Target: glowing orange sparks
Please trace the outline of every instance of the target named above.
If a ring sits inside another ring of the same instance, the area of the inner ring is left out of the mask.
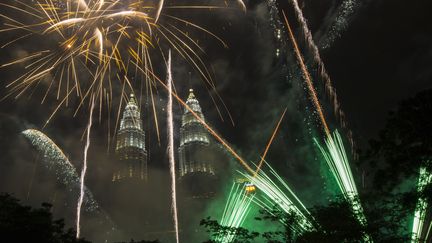
[[[287,108],[286,107],[278,122],[271,136],[261,157],[261,159],[254,174],[254,176],[256,176],[261,168],[262,165],[269,150],[270,146],[271,146],[276,135],[279,129],[281,123],[284,117],[287,110]]]
[[[288,20],[285,14],[285,12],[283,12],[283,14],[285,21],[289,34],[290,39],[292,42],[296,56],[297,58],[304,76],[310,95],[315,107],[318,114],[327,137],[331,137],[331,134],[324,115],[323,111],[316,92],[315,88],[314,88],[310,74],[307,69],[302,56],[299,49],[291,28],[289,24]]]

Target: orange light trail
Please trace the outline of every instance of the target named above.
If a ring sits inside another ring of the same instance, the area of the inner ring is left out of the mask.
[[[275,137],[279,129],[281,123],[284,117],[287,110],[287,108],[286,107],[278,122],[271,136],[261,157],[261,159],[254,174],[254,176],[256,176],[261,168],[262,165],[264,161],[269,149],[272,144]]]
[[[331,134],[328,126],[320,103],[315,89],[313,85],[311,77],[304,62],[304,60],[299,49],[291,28],[289,24],[288,20],[285,14],[285,12],[283,12],[284,19],[289,33],[289,37],[292,42],[296,56],[300,65],[304,77],[312,100],[320,119],[325,133],[326,133],[327,137],[331,137]]]

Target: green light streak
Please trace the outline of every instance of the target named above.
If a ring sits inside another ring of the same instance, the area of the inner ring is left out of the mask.
[[[424,223],[428,206],[427,202],[424,198],[420,197],[417,203],[414,215],[412,231],[412,235],[411,242],[413,243],[422,242],[426,242],[424,241],[428,239],[426,235],[425,239],[420,239],[423,233]],[[418,179],[417,190],[418,192],[422,192],[428,184],[429,185],[432,181],[432,174],[428,172],[426,168],[422,167],[420,169],[419,181]]]
[[[245,184],[233,183],[230,192],[220,223],[223,226],[232,228],[236,228],[241,227],[247,216],[250,210],[250,205],[254,197],[254,194],[247,193]],[[214,239],[216,242],[227,243],[232,242],[236,236],[232,234],[228,234],[223,236],[220,236]]]
[[[366,219],[364,214],[363,209],[358,198],[358,192],[356,186],[350,167],[348,158],[346,154],[342,139],[337,129],[333,134],[333,138],[329,135],[325,141],[326,148],[320,145],[316,138],[313,139],[321,152],[331,171],[336,180],[337,183],[346,200],[350,203],[353,210],[357,219],[362,225],[366,225]],[[368,242],[372,242],[369,235],[365,235],[365,240]]]
[[[311,215],[307,209],[282,178],[278,175],[276,171],[266,163],[270,170],[270,173],[274,180],[261,169],[256,176],[251,175],[238,171],[243,176],[246,178],[260,190],[263,194],[261,199],[257,197],[253,201],[262,208],[271,213],[274,205],[276,205],[287,214],[293,213],[298,216],[299,220],[297,225],[293,225],[292,228],[301,232],[314,230],[314,228],[312,224]]]

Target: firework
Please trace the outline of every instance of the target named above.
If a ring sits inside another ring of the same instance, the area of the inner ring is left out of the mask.
[[[340,104],[338,100],[336,90],[332,84],[330,77],[327,72],[323,62],[320,55],[318,48],[313,39],[312,34],[308,27],[306,19],[304,18],[302,10],[300,8],[297,0],[292,0],[297,19],[300,24],[305,39],[308,45],[312,52],[314,60],[318,65],[318,68],[320,72],[320,75],[325,84],[326,90],[333,104],[333,108],[335,113],[339,118],[340,123],[342,127],[348,129],[348,134],[351,145],[354,147],[354,142],[353,142],[351,132],[347,127],[347,124],[344,113],[341,108]],[[292,34],[292,30],[291,32],[288,22],[284,12],[284,17],[291,36]]]
[[[427,234],[424,239],[420,239],[424,233],[423,230],[425,222],[425,219],[428,207],[428,203],[425,198],[419,197],[416,207],[413,221],[411,242],[413,243],[422,242],[428,239]],[[419,178],[417,186],[417,191],[421,193],[425,188],[428,185],[432,182],[432,174],[428,172],[426,168],[422,167],[420,170]]]
[[[269,140],[263,153],[261,157],[261,159],[258,164],[257,167],[255,174],[256,175],[259,171],[264,161],[270,147],[273,142],[274,139],[279,129],[279,127],[284,117],[287,110],[288,109],[285,109],[281,116],[281,117],[278,122]]]
[[[89,117],[88,123],[86,131],[86,142],[84,150],[84,156],[83,163],[80,180],[80,194],[77,205],[77,214],[76,227],[77,231],[76,234],[76,238],[80,238],[80,227],[81,209],[83,201],[84,193],[84,184],[87,168],[87,164],[88,150],[90,146],[90,133],[92,125],[92,118],[94,106],[94,98],[93,96],[91,103]]]
[[[350,167],[347,155],[346,154],[342,139],[340,135],[337,130],[333,133],[333,137],[329,136],[325,141],[326,147],[321,146],[319,142],[314,138],[316,144],[321,152],[335,179],[342,193],[345,198],[350,204],[358,221],[363,225],[366,225],[366,219],[364,214],[363,209],[358,198],[358,193],[357,189]],[[370,236],[364,235],[366,242],[372,242]]]
[[[331,137],[329,128],[322,109],[321,105],[319,101],[318,96],[314,87],[311,76],[304,62],[304,59],[300,51],[289,23],[287,18],[284,12],[283,13],[283,14],[288,31],[289,37],[293,44],[295,54],[296,54],[297,59],[299,62],[303,75],[307,85],[311,99],[319,116],[321,122],[325,133],[329,138],[330,135]]]
[[[237,1],[241,7],[241,8],[245,13],[247,10],[245,3],[241,0],[237,0]]]
[[[171,52],[170,50],[168,55],[167,70],[167,79],[168,93],[167,116],[168,143],[168,150],[170,167],[171,183],[171,189],[172,209],[172,213],[174,225],[176,240],[177,243],[179,242],[178,226],[178,222],[176,196],[176,180],[175,169],[174,142],[174,133],[173,116],[173,112],[172,89],[172,84],[173,82],[171,70]]]
[[[69,160],[60,148],[47,136],[43,133],[37,130],[33,129],[29,129],[22,132],[22,134],[26,137],[39,153],[44,162],[44,166],[49,170],[55,171],[54,172],[58,181],[67,187],[70,192],[79,194],[80,186],[80,179],[76,170]],[[84,199],[83,199],[86,211],[93,212],[99,210],[99,205],[95,200],[92,194],[88,188],[84,186]]]
[[[291,41],[292,41],[297,58],[298,59],[314,105],[318,113],[326,135],[326,140],[327,152],[323,147],[319,145],[318,141],[314,139],[324,157],[338,184],[338,185],[346,199],[351,205],[360,223],[366,224],[366,219],[363,212],[363,209],[358,199],[358,193],[356,187],[345,151],[341,136],[336,130],[332,137],[325,118],[309,73],[306,67],[302,56],[298,47],[292,31],[284,12],[284,17]],[[369,236],[365,236],[365,240],[370,241]]]
[[[337,39],[341,36],[341,32],[345,31],[347,29],[350,19],[354,13],[356,9],[360,6],[359,2],[355,0],[344,0],[337,10],[335,19],[329,28],[327,34],[320,44],[321,49],[328,49],[334,42]]]
[[[251,203],[254,197],[254,193],[249,193],[246,189],[246,185],[234,182],[231,188],[224,210],[220,223],[221,226],[232,228],[236,228],[241,227],[247,216],[250,210]],[[225,234],[227,235],[220,236],[213,240],[217,242],[226,243],[232,242],[236,236],[232,234]]]
[[[170,11],[176,8],[187,9],[212,9],[216,6],[165,6],[164,1],[146,1],[134,0],[130,1],[110,0],[72,0],[65,2],[53,0],[41,0],[28,3],[17,1],[11,4],[1,3],[2,7],[8,9],[9,16],[0,14],[6,23],[0,32],[17,31],[24,34],[6,44],[2,48],[25,39],[42,37],[48,41],[41,46],[42,50],[31,52],[25,56],[9,62],[0,66],[23,65],[26,72],[7,85],[9,92],[5,98],[13,95],[17,98],[30,89],[44,83],[47,87],[42,104],[52,90],[57,94],[58,105],[46,121],[47,125],[55,114],[63,104],[67,106],[74,93],[79,101],[75,114],[82,107],[84,102],[92,97],[99,102],[99,110],[103,109],[102,102],[107,104],[108,114],[111,110],[113,97],[121,89],[123,99],[128,89],[133,90],[134,83],[130,82],[126,75],[132,72],[129,68],[130,61],[147,68],[144,70],[153,70],[152,53],[162,54],[162,47],[169,46],[192,64],[207,83],[213,88],[211,76],[198,51],[203,50],[197,41],[189,36],[190,29],[195,29],[210,35],[220,41],[224,47],[228,47],[220,38],[204,28],[185,19],[177,17]],[[151,96],[153,110],[156,114],[155,103],[153,95],[156,88],[153,76],[148,71],[140,74],[144,77],[138,79],[145,84],[147,95]],[[157,116],[154,113],[154,121],[159,135]],[[12,12],[26,18],[13,18]],[[113,83],[112,79],[119,80],[119,84]]]
[[[278,206],[283,211],[288,214],[295,214],[299,219],[296,226],[291,226],[294,230],[302,232],[306,231],[310,231],[314,229],[312,222],[313,222],[311,214],[282,178],[270,165],[266,164],[270,171],[270,176],[261,169],[256,176],[251,175],[238,171],[243,176],[259,189],[259,191],[263,193],[263,197],[256,197],[254,202],[261,207],[271,213],[274,205]]]

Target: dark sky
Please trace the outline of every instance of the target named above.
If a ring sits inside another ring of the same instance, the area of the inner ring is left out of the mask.
[[[173,71],[177,90],[181,97],[186,97],[188,88],[193,87],[209,122],[247,160],[257,161],[284,107],[288,109],[285,120],[268,156],[275,166],[282,168],[290,183],[305,201],[319,202],[315,194],[322,186],[319,182],[321,168],[311,144],[312,137],[320,134],[297,64],[292,54],[292,44],[287,40],[283,41],[284,58],[275,58],[275,50],[279,44],[275,42],[267,6],[261,1],[249,0],[247,15],[237,10],[176,13],[199,23],[222,38],[228,45],[228,49],[204,33],[190,33],[200,39],[206,54],[202,57],[214,73],[216,88],[232,115],[235,127],[229,121],[229,117],[221,102],[216,98],[218,106],[222,112],[223,122],[219,117],[214,104],[209,97],[209,93],[215,97],[215,91],[208,92],[196,71],[174,53]],[[301,0],[299,2],[321,52],[322,58],[335,87],[341,104],[358,143],[364,147],[369,139],[373,138],[384,125],[387,113],[396,107],[399,101],[432,86],[432,32],[430,12],[432,2],[425,0],[409,1],[395,0],[369,0],[357,1],[353,14],[348,15],[346,25],[328,48],[322,48],[330,33],[329,29],[338,15],[342,0],[327,0],[323,1]],[[0,102],[0,147],[0,190],[14,193],[25,199],[28,182],[22,183],[17,178],[31,178],[33,167],[30,147],[18,134],[22,129],[30,127],[41,129],[56,103],[39,104],[44,93],[37,89],[31,97],[30,92],[18,101],[10,98]],[[80,163],[83,143],[80,139],[87,119],[85,111],[72,118],[74,109],[70,107],[62,110],[44,130],[65,152],[77,167]],[[91,168],[89,180],[96,195],[103,199],[103,178],[110,173],[105,170],[107,131],[113,132],[114,117],[111,117],[111,130],[108,130],[108,120],[95,124],[93,131],[92,159],[96,162]],[[151,115],[144,109],[144,120],[148,129],[149,145],[153,166],[163,170],[167,168],[164,130],[160,146],[156,139]],[[5,63],[24,50],[31,51],[48,44],[40,38],[37,42],[27,41],[0,50],[0,62]],[[298,27],[290,1],[280,0],[279,4],[287,13],[309,67],[315,67]],[[7,92],[5,85],[22,71],[22,67],[0,68],[0,93],[3,97]],[[328,98],[323,94],[321,81],[314,74],[314,80],[332,127],[336,128]],[[157,105],[160,119],[164,120],[165,92],[158,88]],[[5,43],[13,37],[14,33],[1,33],[0,42]],[[176,122],[180,123],[181,107],[175,106]],[[35,203],[46,199],[45,194],[41,192]],[[39,189],[46,185],[53,186],[41,178]],[[160,76],[164,77],[163,70],[159,66]],[[54,102],[55,94],[49,94]]]
[[[422,90],[432,86],[432,72],[430,68],[432,64],[432,28],[430,24],[430,17],[428,10],[432,5],[430,1],[421,1],[408,2],[402,1],[368,1],[358,12],[346,32],[339,41],[335,42],[333,48],[324,54],[324,59],[337,88],[339,96],[356,133],[360,139],[368,139],[375,135],[379,129],[383,126],[385,118],[389,110],[393,109],[400,100],[407,98]]]

